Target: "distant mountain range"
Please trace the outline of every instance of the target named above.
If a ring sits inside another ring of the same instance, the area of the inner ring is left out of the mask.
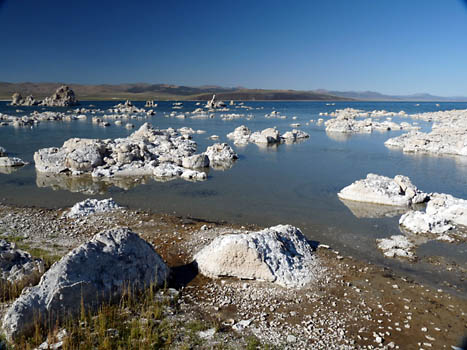
[[[249,89],[240,87],[230,88],[215,86],[204,86],[194,87],[165,84],[130,83],[117,85],[103,84],[98,85],[66,84],[72,88],[79,100],[120,100],[124,99],[137,100],[209,100],[215,93],[218,99],[227,100],[310,100],[341,101],[352,100],[385,101],[467,101],[467,97],[443,97],[426,94],[402,95],[385,95],[377,92],[367,91],[362,92],[346,91],[313,90],[309,91],[289,90]],[[29,82],[17,83],[0,82],[0,99],[9,100],[14,92],[20,92],[23,96],[32,95],[37,99],[41,99],[52,94],[56,89],[65,83],[33,83]]]

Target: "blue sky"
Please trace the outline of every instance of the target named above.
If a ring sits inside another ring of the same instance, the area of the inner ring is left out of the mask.
[[[460,0],[329,0],[315,1],[239,0],[113,1],[0,0],[0,32],[1,38],[0,81],[58,81],[70,83],[112,83],[139,82],[201,85],[243,86],[253,88],[356,90],[371,90],[387,93],[406,93],[427,92],[444,96],[467,95],[467,4]]]

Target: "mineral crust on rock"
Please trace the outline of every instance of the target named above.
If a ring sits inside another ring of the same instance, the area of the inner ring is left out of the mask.
[[[253,279],[276,283],[284,287],[298,288],[303,286],[319,277],[323,270],[318,260],[313,254],[312,248],[300,230],[290,225],[279,225],[259,231],[240,234],[229,234],[217,237],[212,242],[197,253],[194,258],[200,272],[209,277],[215,278],[225,276],[230,276],[245,279]]]

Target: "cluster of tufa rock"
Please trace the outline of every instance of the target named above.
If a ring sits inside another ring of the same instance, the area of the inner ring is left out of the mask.
[[[456,198],[447,194],[432,193],[428,194],[420,191],[413,185],[408,177],[398,175],[392,179],[388,177],[372,174],[368,174],[366,179],[359,180],[341,190],[338,195],[356,216],[370,217],[402,215],[399,220],[400,227],[412,234],[435,234],[438,239],[450,241],[454,240],[453,235],[462,240],[467,237],[464,233],[467,228],[467,200]],[[387,257],[401,257],[411,259],[415,257],[412,251],[416,248],[415,237],[397,236],[377,240],[378,248],[382,250]],[[412,210],[412,205],[426,202],[425,210]],[[364,202],[373,205],[361,208],[352,203]],[[405,210],[384,210],[383,206],[405,208]],[[458,227],[458,231],[448,235],[446,233]]]
[[[54,320],[64,316],[75,315],[79,312],[82,303],[86,309],[95,308],[101,303],[117,298],[130,286],[136,291],[153,285],[157,287],[163,286],[169,275],[169,269],[165,263],[152,246],[128,229],[120,228],[105,231],[96,235],[88,242],[73,250],[53,265],[42,277],[38,285],[24,290],[20,297],[10,306],[3,319],[3,329],[8,339],[12,340],[29,333],[33,330],[35,322],[39,320],[45,323],[54,324]]]
[[[228,138],[233,140],[236,145],[245,145],[249,143],[253,143],[262,145],[275,144],[283,142],[293,142],[304,139],[309,137],[309,135],[303,131],[294,129],[294,130],[287,132],[282,135],[280,135],[279,131],[275,128],[268,128],[261,131],[253,132],[250,129],[243,125],[241,125],[232,132],[226,135]]]
[[[467,110],[449,110],[451,111],[432,112],[415,115],[412,117],[428,121],[434,121],[431,132],[427,133],[421,132],[410,132],[397,137],[388,139],[385,143],[385,147],[400,149],[404,152],[417,153],[428,153],[438,155],[452,155],[467,156]]]
[[[304,286],[317,278],[322,269],[317,258],[314,256],[312,248],[300,230],[290,225],[279,225],[256,232],[250,232],[242,234],[230,234],[219,236],[195,255],[194,259],[201,273],[212,278],[227,276],[273,282],[284,287],[296,288]]]
[[[74,106],[78,104],[78,102],[72,89],[67,86],[63,85],[58,88],[57,89],[52,96],[48,97],[41,101],[36,100],[32,95],[29,95],[24,99],[21,94],[17,92],[12,95],[11,106],[34,106],[36,105],[54,107],[63,107]]]
[[[375,131],[383,132],[391,130],[416,129],[419,127],[413,126],[406,122],[399,124],[389,119],[382,122],[376,121],[372,119],[373,115],[367,112],[363,112],[359,110],[355,110],[351,108],[346,108],[348,109],[338,110],[333,114],[332,114],[335,118],[330,119],[325,122],[326,132],[333,133],[371,133]],[[357,119],[357,118],[367,117],[365,119]],[[378,118],[383,115],[377,114]]]
[[[73,138],[66,141],[61,148],[47,148],[38,150],[34,155],[35,165],[38,172],[51,173],[56,174],[66,172],[76,175],[89,173],[94,177],[139,176],[154,176],[158,178],[171,178],[179,176],[185,179],[194,180],[203,180],[207,178],[206,173],[195,169],[200,169],[210,166],[211,159],[213,164],[221,163],[232,164],[237,157],[234,151],[226,144],[213,146],[205,153],[195,154],[197,145],[189,136],[180,134],[177,130],[171,128],[164,130],[154,129],[150,124],[145,123],[136,131],[126,138],[121,138],[113,140],[87,139]]]

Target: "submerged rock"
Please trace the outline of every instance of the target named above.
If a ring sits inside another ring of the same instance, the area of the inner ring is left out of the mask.
[[[230,276],[247,279],[253,279],[276,283],[284,287],[296,288],[301,287],[314,280],[319,276],[322,270],[318,260],[313,254],[313,250],[300,230],[290,225],[278,225],[261,231],[242,234],[229,234],[218,237],[196,254],[194,258],[200,272],[209,277],[215,278],[225,276]]]
[[[43,273],[45,268],[42,260],[33,258],[28,252],[18,249],[17,249],[15,244],[6,241],[0,238],[0,265],[1,281],[4,283],[8,282],[11,283],[24,285],[37,279]]]
[[[119,228],[102,232],[96,235],[88,242],[73,250],[53,265],[42,277],[39,284],[24,291],[7,311],[3,319],[3,330],[9,340],[16,339],[23,335],[30,333],[34,327],[34,322],[39,319],[44,323],[50,322],[54,324],[55,320],[66,315],[77,315],[83,302],[85,309],[97,307],[101,302],[107,302],[114,298],[119,298],[124,290],[130,286],[135,291],[152,285],[162,286],[168,277],[169,269],[162,259],[155,251],[152,246],[128,229]]]
[[[65,216],[69,218],[76,218],[86,216],[97,213],[101,213],[113,211],[122,208],[111,198],[102,200],[92,199],[89,198],[81,202],[76,203],[68,212]]]
[[[415,258],[413,251],[415,249],[415,245],[411,242],[409,240],[406,236],[402,235],[394,235],[389,238],[377,239],[377,245],[379,249],[383,251],[383,253],[386,257],[395,258],[404,258],[411,259]]]
[[[428,195],[418,190],[416,186],[412,184],[409,178],[401,175],[396,175],[393,180],[392,178],[369,173],[365,179],[359,180],[344,188],[338,193],[338,197],[342,199],[364,202],[386,205],[401,206],[408,206],[426,201]]]

